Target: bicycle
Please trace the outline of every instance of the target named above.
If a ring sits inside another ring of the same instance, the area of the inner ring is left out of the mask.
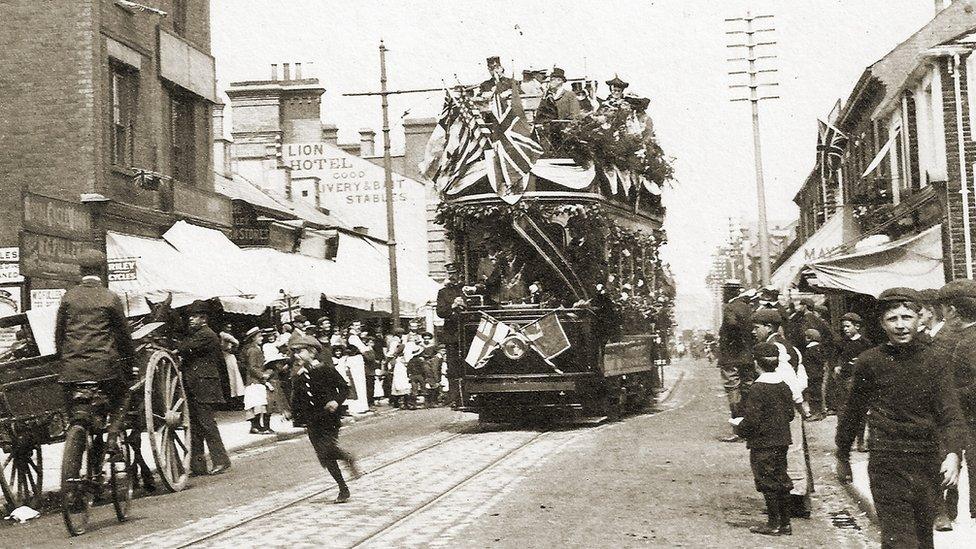
[[[75,383],[71,389],[70,398],[71,422],[65,438],[61,474],[62,513],[67,530],[73,536],[84,534],[87,529],[91,507],[106,486],[106,476],[116,516],[119,522],[126,521],[133,491],[133,482],[131,474],[132,450],[128,444],[124,424],[129,413],[134,388],[128,388],[120,406],[112,413],[111,398],[97,382]]]

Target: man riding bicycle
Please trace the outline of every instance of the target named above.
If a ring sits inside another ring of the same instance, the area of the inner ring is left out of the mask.
[[[118,410],[127,390],[127,382],[130,378],[135,350],[120,298],[103,285],[102,274],[106,267],[106,255],[96,250],[84,250],[80,257],[82,282],[64,294],[57,313],[55,344],[62,368],[59,381],[63,385],[71,422],[91,422],[100,392],[108,398],[108,409],[113,413]]]

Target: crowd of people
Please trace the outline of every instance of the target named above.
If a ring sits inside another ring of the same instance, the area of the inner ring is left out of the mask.
[[[827,308],[808,297],[795,303],[782,301],[774,288],[741,291],[725,304],[719,337],[719,362],[729,405],[734,434],[726,442],[746,441],[757,490],[764,494],[768,516],[767,524],[752,528],[756,534],[790,535],[790,517],[796,514],[788,503],[793,484],[787,472],[787,449],[793,443],[790,425],[797,414],[805,421],[819,421],[831,413],[839,416],[835,436],[838,480],[851,483],[850,451],[869,452],[868,478],[881,529],[883,547],[933,547],[933,530],[952,530],[959,496],[956,488],[962,456],[968,457],[976,440],[976,306],[976,281],[956,280],[938,290],[888,289],[880,294],[870,310],[840,314],[836,326]],[[883,339],[876,346],[864,332],[876,321]],[[967,459],[971,495],[976,493],[976,467]],[[976,501],[970,497],[970,517],[976,520]]]

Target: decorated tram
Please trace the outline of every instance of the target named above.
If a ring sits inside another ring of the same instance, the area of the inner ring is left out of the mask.
[[[462,410],[476,412],[483,421],[504,421],[541,415],[615,417],[650,403],[659,384],[670,331],[674,284],[658,253],[664,243],[662,189],[672,178],[671,165],[655,139],[644,98],[624,93],[627,83],[617,78],[608,82],[612,94],[599,100],[593,82],[569,82],[558,68],[541,81],[541,94],[522,93],[531,87],[504,77],[503,72],[492,69],[492,78],[476,87],[461,87],[448,91],[439,124],[428,147],[427,174],[442,189],[437,221],[444,227],[463,287],[456,334],[463,374],[461,385]]]

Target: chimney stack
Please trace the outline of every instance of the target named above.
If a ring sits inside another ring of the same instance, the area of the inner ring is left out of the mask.
[[[277,81],[278,79],[278,65],[276,64],[271,64],[271,80],[273,81]]]
[[[370,157],[375,155],[375,138],[376,132],[369,128],[364,128],[359,130],[360,138],[360,157]]]
[[[295,74],[295,79],[297,80],[301,80],[302,78],[302,63],[300,63],[296,62],[295,64],[294,62]]]
[[[282,80],[287,81],[291,80],[290,73],[290,63],[283,63],[282,66],[283,67],[283,71]]]

